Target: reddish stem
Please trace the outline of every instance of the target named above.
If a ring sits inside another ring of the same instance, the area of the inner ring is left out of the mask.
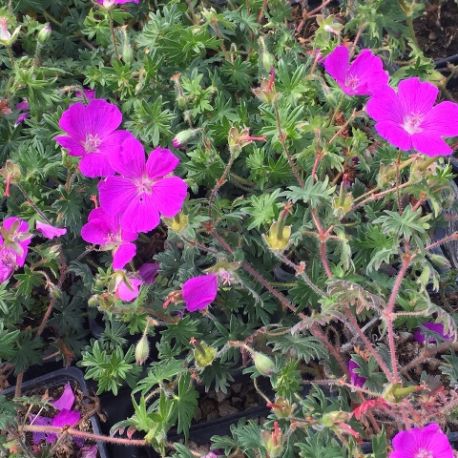
[[[383,314],[387,329],[388,341],[392,368],[394,380],[394,383],[399,382],[399,373],[396,352],[396,347],[394,335],[394,327],[393,327],[395,303],[403,280],[413,258],[411,254],[405,254],[403,258],[401,267],[396,277],[393,287],[386,309]]]
[[[133,446],[147,446],[147,442],[143,439],[131,439],[100,435],[71,428],[60,427],[41,425],[24,425],[21,429],[26,432],[34,432],[51,433],[59,435],[68,434],[74,437],[79,437],[88,440],[97,442],[98,441],[106,442],[120,445]]]

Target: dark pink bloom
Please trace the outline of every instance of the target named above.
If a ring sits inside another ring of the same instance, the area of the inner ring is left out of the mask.
[[[216,298],[218,290],[218,277],[214,274],[208,274],[194,277],[186,281],[182,286],[182,293],[183,299],[186,305],[186,309],[190,312],[206,309]]]
[[[4,283],[11,277],[15,270],[17,266],[16,261],[16,254],[13,250],[6,247],[2,244],[0,247],[0,283]]]
[[[383,61],[372,53],[368,48],[361,51],[354,61],[350,65],[350,58],[349,49],[342,45],[335,48],[324,60],[324,66],[326,70],[335,80],[344,93],[351,96],[357,95],[361,96],[372,95],[381,88],[387,85],[388,79],[388,74],[383,68]]]
[[[49,425],[57,427],[74,426],[80,421],[81,416],[79,412],[72,409],[75,400],[75,396],[70,384],[68,382],[65,387],[61,397],[52,403],[54,407],[58,412],[55,416],[51,418],[39,416],[33,416],[31,424],[38,425]],[[48,443],[54,443],[57,439],[57,435],[50,433],[33,433],[33,442],[38,445],[43,439]]]
[[[51,239],[65,235],[67,233],[67,229],[65,228],[61,228],[55,227],[51,225],[37,221],[36,225],[36,229],[47,239]]]
[[[101,206],[110,214],[119,215],[121,227],[133,232],[147,232],[158,226],[160,222],[160,215],[170,218],[176,215],[181,209],[187,193],[187,186],[184,180],[176,176],[168,176],[179,164],[179,159],[167,149],[158,147],[152,151],[146,162],[143,145],[131,135],[123,140],[119,148],[110,155],[110,161],[112,168],[122,176],[111,176],[100,183],[99,190]]]
[[[115,290],[116,296],[120,299],[125,302],[130,302],[137,298],[139,294],[141,285],[143,284],[142,280],[133,274],[127,274],[127,281],[121,278],[118,282]]]
[[[58,399],[52,403],[55,409],[60,411],[61,410],[70,410],[72,407],[75,401],[75,396],[71,387],[70,383],[67,383],[64,388],[64,390],[62,394],[59,399]]]
[[[441,323],[429,322],[425,322],[420,327],[415,330],[414,334],[414,338],[417,342],[421,344],[425,344],[425,342],[433,344],[438,341],[445,340],[452,340],[453,336],[444,333],[444,327]],[[425,332],[425,328],[428,332]]]
[[[156,263],[144,263],[138,270],[139,273],[143,281],[143,283],[148,284],[153,284],[158,273],[159,269],[159,263],[155,262]]]
[[[0,241],[1,245],[11,250],[15,253],[16,261],[16,267],[21,267],[24,265],[28,252],[28,247],[33,237],[29,232],[29,224],[25,221],[17,217],[7,217],[3,222],[3,226],[1,230],[2,238]]]
[[[122,269],[125,265],[133,259],[136,253],[136,246],[134,242],[137,238],[137,233],[122,229],[119,222],[119,218],[108,213],[102,208],[96,208],[90,212],[88,219],[88,223],[83,226],[81,230],[81,236],[86,242],[100,245],[103,250],[113,250],[113,268],[116,270]]]
[[[16,105],[16,109],[20,111],[19,112],[18,116],[16,119],[15,123],[15,127],[16,127],[27,119],[29,115],[29,104],[27,100],[23,98],[23,101],[22,101],[17,104]]]
[[[136,3],[136,4],[140,3],[140,0],[97,0],[97,2],[107,8],[117,5],[128,3]]]
[[[442,102],[434,106],[439,91],[436,86],[428,82],[421,82],[419,78],[413,77],[400,81],[397,91],[387,86],[384,90],[374,95],[369,101],[366,108],[367,113],[376,121],[375,127],[379,135],[394,146],[406,151],[413,149],[432,157],[442,155],[449,155],[454,151],[442,138],[451,137],[458,135],[458,104],[448,101]]]
[[[52,420],[51,425],[57,427],[74,426],[79,422],[80,418],[80,414],[78,411],[70,410],[64,410],[60,411]]]
[[[172,143],[173,147],[178,149],[181,148],[182,145],[180,141],[175,136],[172,140]]]
[[[29,110],[29,104],[27,100],[25,99],[22,100],[22,101],[17,104],[16,105],[16,109],[20,111],[25,111]]]
[[[97,458],[98,454],[98,449],[96,445],[91,445],[93,446],[84,446],[81,450],[81,458]]]
[[[128,131],[116,130],[122,122],[122,115],[118,107],[102,99],[93,99],[86,105],[81,102],[71,105],[62,115],[59,122],[59,127],[68,134],[55,137],[55,141],[61,146],[67,149],[70,155],[82,157],[79,165],[82,175],[92,178],[108,176],[114,173],[109,163],[108,156],[117,150],[122,139],[131,135]]]
[[[393,451],[390,453],[389,458],[454,458],[453,450],[446,435],[443,433],[438,424],[433,423],[421,428],[413,428],[409,430],[399,432],[392,440]]]
[[[350,379],[352,384],[358,387],[362,387],[366,381],[365,377],[359,375],[355,370],[360,368],[360,367],[356,362],[351,359],[348,362],[348,370],[350,374]]]

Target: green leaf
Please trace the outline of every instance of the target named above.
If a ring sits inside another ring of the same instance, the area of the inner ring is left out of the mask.
[[[322,204],[331,202],[331,197],[337,187],[335,186],[328,187],[329,181],[328,175],[323,181],[315,182],[312,176],[309,176],[305,182],[303,187],[293,186],[289,187],[289,191],[284,192],[283,194],[288,200],[292,200],[294,203],[300,200],[308,204],[313,208],[315,208]]]
[[[372,438],[372,450],[374,458],[387,458],[388,443],[385,430],[382,427],[382,431],[378,434]]]
[[[187,440],[192,419],[194,415],[197,404],[198,394],[193,385],[190,374],[187,372],[179,376],[177,394],[173,396],[174,413],[177,418],[177,432],[179,433],[183,432]]]
[[[186,370],[182,360],[170,359],[154,363],[148,372],[147,376],[142,379],[133,391],[133,393],[141,392],[143,396],[161,383],[165,381],[171,381],[172,379]]]

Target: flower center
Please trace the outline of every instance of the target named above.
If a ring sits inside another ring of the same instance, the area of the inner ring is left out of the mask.
[[[419,114],[414,113],[405,117],[402,126],[406,132],[412,135],[418,133],[422,131],[421,124],[423,120],[423,116]]]
[[[434,457],[433,453],[427,450],[422,448],[417,451],[414,458],[434,458]]]
[[[102,141],[100,137],[98,135],[94,134],[87,134],[85,140],[82,145],[86,153],[93,153],[97,151]]]
[[[349,74],[345,80],[345,86],[354,90],[359,86],[360,82],[358,76]]]
[[[142,176],[135,181],[135,186],[136,184],[138,194],[146,194],[151,195],[152,193],[152,187],[154,183],[154,182],[150,177],[146,176]]]

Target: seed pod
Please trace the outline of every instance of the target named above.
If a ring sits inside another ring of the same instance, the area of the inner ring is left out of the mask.
[[[262,375],[266,376],[270,376],[274,372],[275,368],[275,364],[272,359],[265,355],[259,352],[253,352],[252,357],[255,366],[258,372]]]
[[[137,343],[135,349],[135,359],[137,364],[139,365],[143,365],[149,356],[150,350],[150,348],[147,335],[143,334],[141,338]]]

